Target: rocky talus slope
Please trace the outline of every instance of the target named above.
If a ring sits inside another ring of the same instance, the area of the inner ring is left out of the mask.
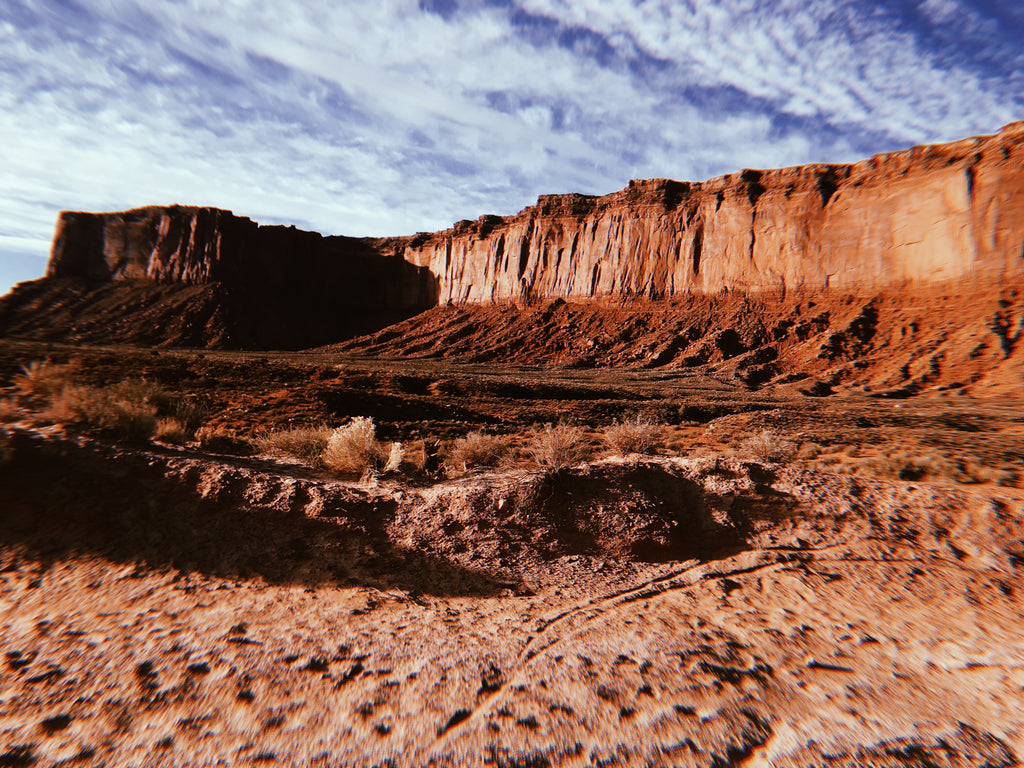
[[[218,209],[171,206],[102,214],[65,212],[60,216],[46,279],[23,284],[0,301],[0,333],[17,338],[253,348],[303,348],[371,332],[431,307],[508,301],[520,303],[556,298],[621,299],[706,296],[728,291],[761,296],[830,291],[859,295],[905,287],[1017,285],[1024,277],[1024,123],[1013,123],[994,135],[886,154],[851,165],[815,165],[764,171],[750,169],[697,184],[662,179],[632,182],[621,192],[603,196],[549,195],[514,216],[484,216],[440,232],[390,238],[325,237],[293,228],[263,226]]]
[[[741,292],[658,300],[603,301],[550,300],[519,307],[509,304],[468,304],[456,307],[439,307],[373,334],[330,346],[325,349],[390,358],[437,359],[583,368],[657,369],[667,374],[698,371],[723,376],[751,389],[789,384],[814,394],[830,394],[835,387],[860,387],[876,396],[899,397],[952,390],[975,395],[1024,392],[1024,279],[998,283],[963,285],[950,283],[855,294],[832,290],[753,295]]]

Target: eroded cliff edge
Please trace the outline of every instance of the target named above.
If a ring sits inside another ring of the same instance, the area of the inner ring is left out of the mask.
[[[859,294],[900,286],[1012,283],[1024,278],[1024,122],[1007,125],[997,134],[881,155],[852,165],[812,165],[765,171],[748,170],[698,183],[659,179],[635,182],[609,196],[549,195],[515,215],[458,222],[446,231],[391,238],[327,237],[289,227],[265,226],[216,208],[151,207],[116,213],[61,213],[46,279],[23,284],[0,302],[0,334],[42,339],[260,348],[297,348],[324,344],[371,332],[435,305],[563,298],[663,297],[728,290],[753,294],[830,289]]]
[[[347,237],[330,237],[285,226],[263,226],[225,210],[204,207],[154,206],[113,213],[61,212],[58,221],[46,278],[22,284],[0,302],[0,334],[49,340],[282,349],[303,348],[371,332],[437,305],[438,283],[428,270],[391,255],[382,255],[371,242]]]
[[[415,264],[426,267],[439,279],[441,302],[474,302],[527,297],[662,296],[694,292],[715,293],[724,289],[760,292],[798,288],[861,291],[902,284],[968,279],[999,279],[1024,274],[1024,123],[1013,123],[994,135],[882,155],[851,165],[813,165],[766,171],[746,170],[698,184],[661,179],[633,182],[624,190],[607,196],[551,195],[512,217],[488,217],[458,223],[450,230],[380,244]]]

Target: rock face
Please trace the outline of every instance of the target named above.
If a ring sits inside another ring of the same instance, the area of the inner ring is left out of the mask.
[[[728,291],[763,294],[834,289],[857,295],[894,287],[1013,283],[1024,277],[1024,122],[1011,124],[995,135],[881,155],[853,165],[814,165],[766,171],[746,170],[698,184],[661,179],[631,182],[623,191],[601,197],[574,194],[542,196],[536,205],[510,217],[484,216],[441,232],[391,238],[327,237],[289,227],[265,226],[216,208],[154,207],[104,214],[65,212],[60,215],[46,280],[24,284],[0,301],[0,333],[40,339],[261,348],[298,348],[330,343],[374,331],[436,305],[570,298],[662,297]],[[176,308],[169,314],[160,310],[170,293]]]
[[[395,257],[383,256],[368,242],[348,237],[328,237],[290,227],[262,225],[219,209],[174,206],[142,208],[118,213],[60,213],[46,281],[21,285],[0,309],[0,323],[31,337],[39,332],[13,304],[25,304],[36,322],[52,315],[59,332],[75,324],[90,328],[80,340],[93,341],[105,331],[93,324],[89,309],[102,307],[109,340],[138,341],[154,336],[165,343],[274,348],[307,347],[371,331],[437,304],[437,283],[427,270]],[[177,306],[172,317],[163,317],[155,306],[168,302],[168,290]],[[217,320],[211,325],[214,303],[219,309]],[[191,318],[182,329],[181,317]],[[162,336],[160,329],[174,327]],[[77,290],[68,292],[69,281]]]
[[[536,205],[508,218],[488,216],[456,224],[452,229],[394,242],[395,251],[411,262],[428,268],[439,279],[441,303],[552,297],[661,296],[694,292],[715,293],[724,289],[760,292],[797,288],[859,291],[909,283],[1018,276],[1024,273],[1024,123],[1014,123],[995,135],[881,155],[853,165],[814,165],[767,171],[747,170],[698,184],[661,179],[633,182],[625,190],[606,196],[562,195],[542,196]]]

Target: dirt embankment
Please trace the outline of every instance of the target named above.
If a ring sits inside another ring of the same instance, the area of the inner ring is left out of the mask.
[[[0,523],[1,759],[12,765],[98,764],[211,765],[221,762],[285,765],[831,765],[1015,765],[1024,748],[1024,649],[1019,628],[1024,501],[1010,492],[879,482],[736,460],[660,458],[605,461],[552,472],[494,473],[423,487],[392,483],[362,485],[312,478],[276,464],[158,448],[134,451],[18,429],[0,471],[6,506]]]

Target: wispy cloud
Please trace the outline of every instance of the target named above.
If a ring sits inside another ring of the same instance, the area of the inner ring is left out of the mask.
[[[856,159],[873,152],[989,131],[1024,115],[1024,11],[979,0],[895,0],[870,4],[837,0],[634,2],[626,0],[395,0],[371,3],[192,0],[7,0],[0,9],[0,285],[41,274],[57,210],[64,208],[94,210],[173,202],[222,206],[261,221],[293,223],[333,234],[396,234],[436,228],[487,212],[512,213],[548,191],[610,192],[639,177],[703,178],[737,169]]]

